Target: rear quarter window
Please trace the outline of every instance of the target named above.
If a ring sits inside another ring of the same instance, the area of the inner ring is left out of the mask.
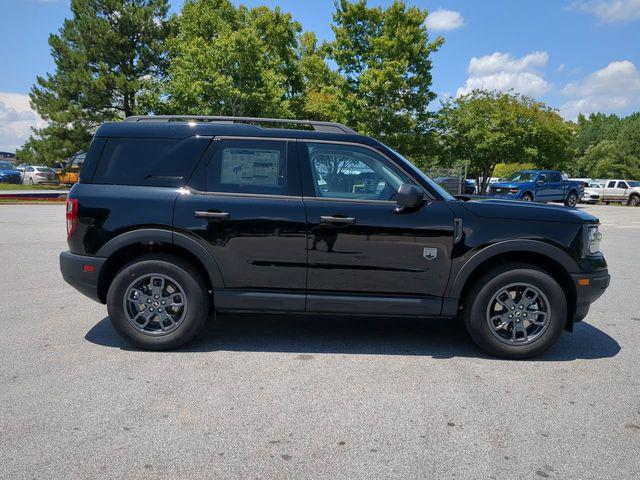
[[[204,152],[210,140],[208,137],[192,137],[185,139],[117,138],[108,139],[102,153],[92,183],[146,186],[181,186],[185,184]]]

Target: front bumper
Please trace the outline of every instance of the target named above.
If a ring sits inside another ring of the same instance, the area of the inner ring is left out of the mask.
[[[521,199],[521,194],[520,192],[516,194],[507,193],[505,194],[490,193],[486,195],[489,198],[498,199],[513,200],[517,200]]]
[[[578,322],[584,319],[588,313],[590,305],[602,295],[610,283],[610,276],[607,270],[602,270],[595,273],[585,274],[572,274],[572,276],[576,290],[576,310],[573,321]]]
[[[80,292],[90,298],[98,302],[103,303],[98,294],[98,288],[100,273],[107,258],[85,256],[74,254],[66,250],[59,255],[60,269],[64,280]]]

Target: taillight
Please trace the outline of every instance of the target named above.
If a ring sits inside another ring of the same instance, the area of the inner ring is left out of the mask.
[[[78,204],[77,199],[67,199],[66,206],[66,220],[67,234],[67,238],[71,237],[75,231],[77,227],[78,213]]]

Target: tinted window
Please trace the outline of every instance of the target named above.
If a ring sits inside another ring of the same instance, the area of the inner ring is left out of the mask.
[[[561,182],[562,180],[561,175],[557,172],[549,172],[548,176],[549,178],[548,182]]]
[[[516,172],[506,177],[505,181],[518,182],[529,182],[534,181],[538,174],[533,172]]]
[[[287,181],[286,142],[278,141],[246,140],[222,140],[206,170],[206,187],[209,192],[224,192],[256,194],[287,195]]]
[[[607,184],[607,188],[615,188],[615,183],[617,182],[613,181],[611,181]]]
[[[621,181],[619,182],[618,183],[618,188],[621,188],[625,189],[629,187],[627,185],[626,182]]]
[[[178,186],[185,183],[201,157],[210,139],[205,137],[193,137],[186,139],[155,139],[133,138],[113,138],[108,140],[105,146],[94,177],[94,183],[131,185],[168,186]]]
[[[316,196],[321,197],[366,200],[393,200],[401,184],[406,183],[413,183],[406,175],[380,155],[364,147],[324,144],[307,144],[311,169]]]

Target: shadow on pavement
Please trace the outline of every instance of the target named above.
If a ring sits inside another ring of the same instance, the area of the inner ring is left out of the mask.
[[[403,355],[430,356],[434,358],[471,357],[489,358],[474,345],[466,334],[462,322],[457,320],[402,319],[394,318],[363,318],[324,316],[227,314],[218,316],[215,322],[209,321],[197,339],[177,352],[240,351],[269,352]],[[613,357],[621,350],[616,340],[597,328],[587,323],[582,322],[575,325],[573,335],[565,331],[553,349],[535,360],[542,361],[568,361],[578,359],[596,359]],[[95,325],[86,335],[85,339],[95,344],[135,351],[114,331],[107,316]]]

